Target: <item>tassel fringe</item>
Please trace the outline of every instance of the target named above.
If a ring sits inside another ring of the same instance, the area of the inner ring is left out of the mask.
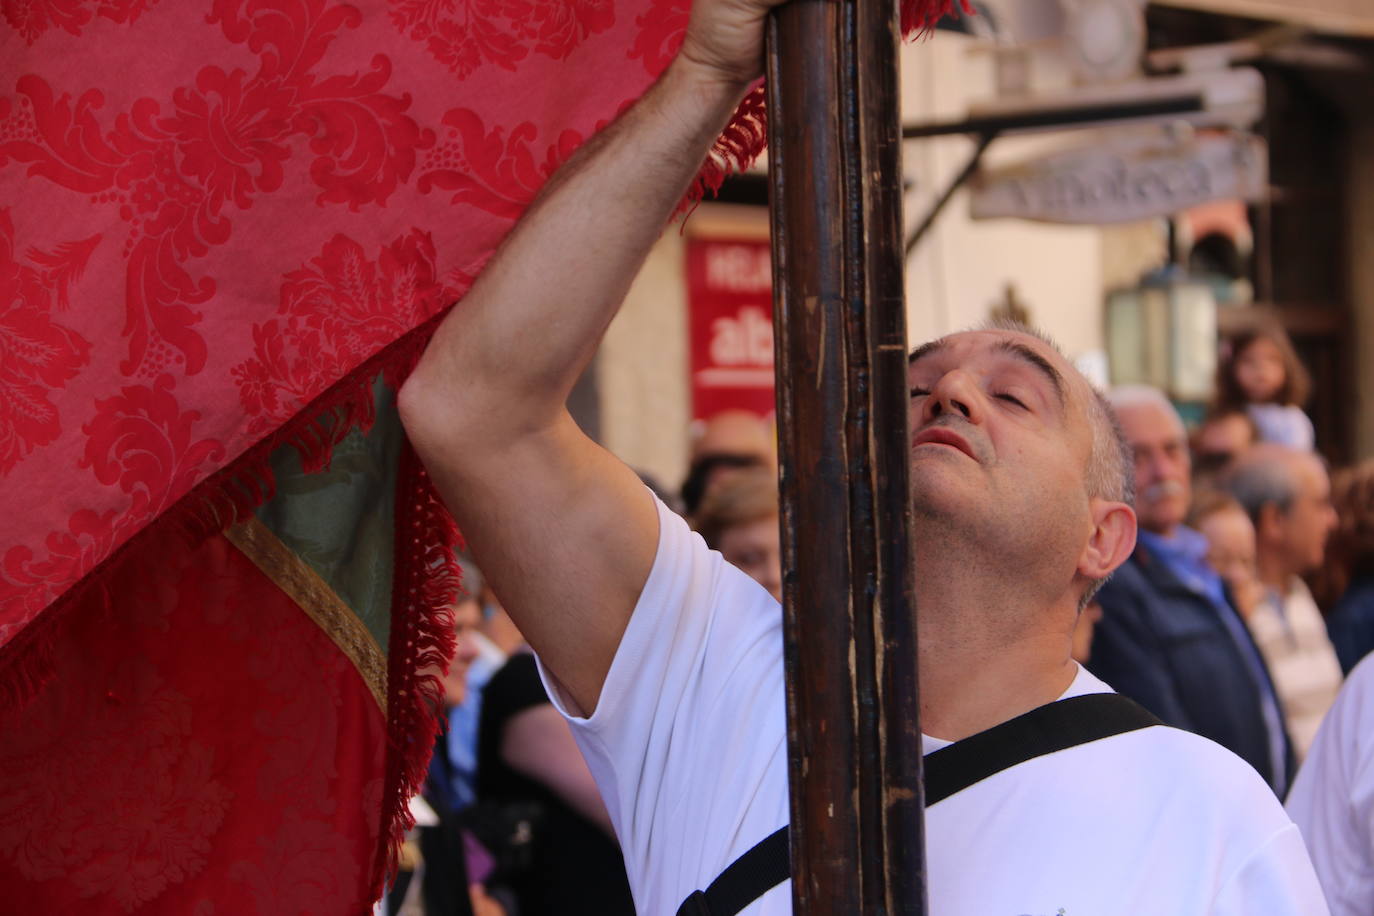
[[[459,543],[458,532],[408,441],[403,446],[397,483],[394,550],[395,557],[388,671],[388,731],[389,750],[384,784],[381,831],[373,875],[373,897],[379,897],[394,873],[405,834],[415,825],[408,801],[424,786],[431,754],[439,730],[445,692],[442,680],[430,671],[446,670],[456,648],[452,607],[461,586],[456,553]]]
[[[677,215],[690,213],[702,201],[707,191],[716,196],[725,178],[745,171],[767,147],[765,89],[761,84],[752,88],[738,106],[723,134],[717,139],[698,174],[677,209]],[[913,39],[928,34],[940,19],[954,12],[956,0],[903,0],[900,8],[901,32],[906,39]],[[959,7],[967,13],[973,13],[969,0],[957,0]]]

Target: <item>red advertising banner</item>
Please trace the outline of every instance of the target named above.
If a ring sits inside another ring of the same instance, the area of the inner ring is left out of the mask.
[[[691,385],[694,420],[705,420],[725,410],[743,409],[767,418],[774,413],[773,343],[770,246],[766,240],[748,239],[688,239],[687,256]]]

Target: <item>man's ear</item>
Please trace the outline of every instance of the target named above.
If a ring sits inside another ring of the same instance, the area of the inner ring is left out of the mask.
[[[1090,503],[1093,520],[1093,531],[1080,556],[1077,569],[1079,574],[1091,580],[1103,579],[1125,562],[1135,548],[1137,525],[1136,515],[1131,507],[1121,502],[1095,499]]]
[[[1277,503],[1267,502],[1260,506],[1255,523],[1256,536],[1258,541],[1266,543],[1273,543],[1282,539],[1282,531],[1284,516]]]

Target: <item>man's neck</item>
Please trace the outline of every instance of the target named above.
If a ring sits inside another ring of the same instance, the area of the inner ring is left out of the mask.
[[[1070,687],[1079,670],[1071,655],[1071,626],[1056,628],[1036,625],[1037,621],[1051,622],[1056,618],[1052,609],[1027,609],[1024,619],[1030,623],[1021,633],[1006,633],[1004,624],[1017,618],[1005,595],[956,600],[943,589],[922,585],[918,599],[918,649],[922,731],[929,736],[952,741],[972,735],[1057,699]],[[989,613],[997,615],[989,626]]]
[[[1257,557],[1257,571],[1258,577],[1263,584],[1281,596],[1287,595],[1294,572],[1281,562],[1279,558],[1262,551]]]
[[[1174,538],[1180,528],[1180,524],[1176,523],[1168,526],[1156,528],[1143,528],[1142,530],[1157,537],[1168,540]]]

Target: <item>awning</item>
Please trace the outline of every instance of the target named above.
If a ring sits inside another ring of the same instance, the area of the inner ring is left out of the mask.
[[[1374,0],[1305,0],[1300,4],[1287,0],[1155,0],[1156,5],[1303,25],[1320,32],[1361,37],[1374,37]]]

